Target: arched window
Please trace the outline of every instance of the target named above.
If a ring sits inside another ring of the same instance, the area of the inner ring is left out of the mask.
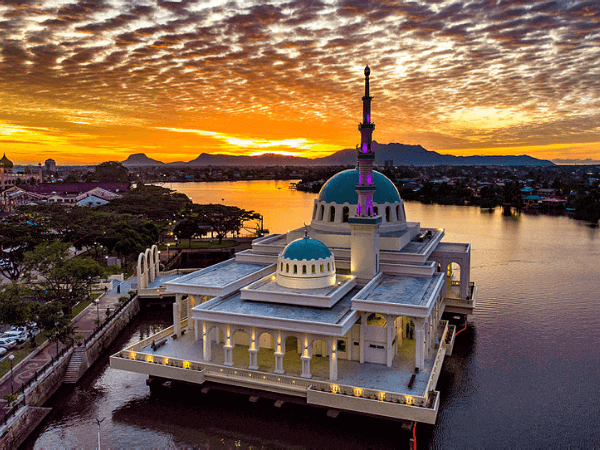
[[[293,273],[296,274],[297,274],[297,265],[294,264],[293,269]]]
[[[327,266],[327,270],[328,272],[332,269],[330,269],[330,264],[328,261]]]
[[[324,268],[323,264],[320,264],[320,272],[323,273],[324,269]]]
[[[385,218],[386,222],[390,222],[390,206],[387,206],[385,212]]]
[[[286,264],[286,273],[289,273],[289,264]]]
[[[330,208],[329,222],[334,222],[335,220],[335,208],[336,207],[332,206]]]
[[[373,212],[374,210],[374,215],[378,215],[379,214],[378,207],[374,207]]]
[[[344,208],[343,206],[342,217],[342,221],[345,223],[347,223],[349,218],[349,207],[345,206]]]
[[[323,220],[324,210],[324,205],[321,205],[319,213],[319,220]]]
[[[280,271],[283,271],[283,262],[281,262],[280,265]]]
[[[316,267],[313,263],[312,268],[312,274],[315,274],[316,272]]]
[[[306,265],[303,265],[302,268],[302,274],[307,274],[307,269]]]
[[[396,220],[399,221],[400,221],[400,207],[398,204],[396,207]]]
[[[316,219],[317,208],[317,204],[315,203],[313,210],[313,214],[312,218],[315,219]]]

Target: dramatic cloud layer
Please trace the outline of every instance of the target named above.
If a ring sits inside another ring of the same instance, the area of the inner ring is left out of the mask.
[[[337,1],[301,0],[263,2],[94,0],[0,0],[0,149],[16,161],[37,162],[51,156],[60,163],[83,163],[126,158],[129,153],[144,152],[163,161],[189,160],[204,152],[252,154],[268,151],[319,156],[355,145],[360,140],[356,126],[360,118],[364,64],[372,68],[373,116],[377,141],[421,144],[428,149],[457,154],[527,153],[537,157],[600,159],[600,4],[596,1],[476,1],[454,2],[436,0],[411,2],[348,0]]]

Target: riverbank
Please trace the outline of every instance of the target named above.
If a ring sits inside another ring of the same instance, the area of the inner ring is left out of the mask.
[[[101,295],[98,304],[91,304],[71,322],[82,336],[81,345],[73,346],[59,345],[53,355],[54,346],[47,342],[34,351],[0,380],[0,394],[15,392],[17,398],[9,405],[5,400],[0,410],[0,450],[17,448],[44,418],[49,411],[40,408],[56,391],[65,382],[75,383],[97,359],[135,315],[140,310],[139,302],[135,296],[123,303],[119,303],[116,291]],[[109,316],[103,314],[109,307],[113,313]],[[99,324],[101,305],[103,316]]]

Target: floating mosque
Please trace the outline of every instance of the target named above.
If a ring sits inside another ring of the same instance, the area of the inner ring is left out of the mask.
[[[441,398],[436,386],[445,359],[451,356],[460,320],[453,325],[444,317],[465,318],[475,309],[477,290],[470,278],[470,243],[443,243],[444,228],[425,228],[407,220],[403,201],[391,180],[373,169],[374,155],[372,136],[375,128],[371,115],[370,68],[365,69],[362,121],[358,127],[362,139],[357,151],[357,168],[340,172],[327,181],[314,201],[310,223],[284,234],[267,235],[254,240],[251,249],[239,252],[231,259],[154,285],[161,275],[172,275],[159,272],[156,246],[140,255],[138,266],[138,296],[158,294],[174,297],[172,326],[111,356],[111,367],[149,375],[148,385],[183,382],[217,389],[243,391],[252,396],[277,397],[276,406],[288,400],[325,408],[331,416],[344,411],[412,422],[435,423]]]

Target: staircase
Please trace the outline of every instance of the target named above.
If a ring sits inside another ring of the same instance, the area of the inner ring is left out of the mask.
[[[74,384],[80,379],[81,369],[85,359],[86,353],[85,347],[76,347],[71,356],[63,382],[65,384]]]

